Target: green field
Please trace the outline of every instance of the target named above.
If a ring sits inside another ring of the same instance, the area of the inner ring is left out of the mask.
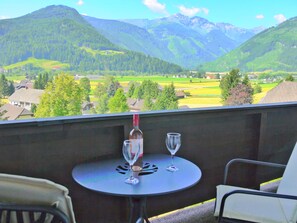
[[[114,78],[120,82],[120,85],[124,88],[128,88],[129,81],[141,82],[145,80],[151,80],[158,83],[162,87],[163,87],[172,83],[174,84],[176,91],[183,91],[187,94],[186,98],[179,99],[179,106],[187,106],[190,108],[211,107],[216,106],[222,106],[221,97],[221,90],[219,86],[219,80],[212,80],[196,78],[180,78],[157,76],[124,76],[122,77],[118,76]],[[258,103],[266,94],[266,93],[277,85],[277,83],[270,83],[268,84],[259,84],[262,88],[262,92],[254,95],[254,104]],[[91,94],[90,96],[91,100],[94,100],[94,96],[93,94],[94,90],[98,84],[103,82],[103,78],[99,78],[95,80],[91,80]],[[25,78],[25,76],[18,76],[7,76],[7,79],[12,80],[15,82],[19,82]],[[251,83],[254,85],[256,83]]]
[[[193,78],[176,78],[172,77],[152,76],[125,76],[121,77],[115,77],[120,83],[122,87],[127,88],[130,81],[141,82],[144,80],[151,80],[159,83],[159,85],[163,87],[172,83],[174,84],[176,91],[183,90],[187,95],[187,97],[183,99],[179,99],[179,106],[187,106],[190,108],[211,107],[216,106],[222,106],[221,97],[221,90],[219,86],[219,80],[213,80]],[[268,91],[277,85],[277,83],[272,83],[268,84],[259,84],[262,88],[262,92],[254,95],[254,104],[259,103],[260,99],[264,97]],[[98,83],[102,82],[104,79],[100,79],[96,80],[92,80],[91,83],[92,90],[94,90]]]
[[[27,65],[30,65],[37,68],[41,68],[45,70],[49,70],[58,69],[68,68],[70,66],[67,64],[56,61],[48,60],[44,59],[28,58],[27,60],[17,63],[7,66],[2,67],[7,70],[9,70],[17,68],[21,68]]]

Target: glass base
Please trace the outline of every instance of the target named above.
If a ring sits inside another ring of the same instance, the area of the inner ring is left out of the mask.
[[[134,185],[140,182],[139,181],[137,178],[130,176],[132,177],[127,178],[125,181],[125,183]]]
[[[175,166],[171,165],[166,168],[166,169],[171,172],[174,172],[180,170]]]

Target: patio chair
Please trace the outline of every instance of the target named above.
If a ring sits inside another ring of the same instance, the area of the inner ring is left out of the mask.
[[[0,223],[49,223],[75,223],[75,219],[71,199],[68,195],[68,189],[65,187],[48,180],[38,178],[34,178],[16,175],[4,174],[0,174]]]
[[[217,185],[217,195],[214,216],[218,217],[218,222],[250,222],[273,223],[297,223],[297,142],[287,164],[288,165],[277,164],[266,162],[256,161],[244,159],[238,159],[232,160],[226,165],[224,183],[226,183],[227,175],[230,164],[237,162],[275,167],[285,168],[284,172],[276,193],[266,192],[250,189],[226,185]]]

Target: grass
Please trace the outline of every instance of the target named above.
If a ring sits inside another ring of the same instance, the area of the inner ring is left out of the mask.
[[[107,50],[94,50],[90,48],[86,47],[81,47],[80,49],[84,50],[88,53],[92,54],[94,56],[98,55],[111,56],[119,54],[123,54],[125,53],[121,51]]]
[[[61,69],[69,67],[69,64],[62,63],[58,61],[49,60],[43,59],[38,59],[31,57],[24,61],[9,65],[8,66],[4,66],[4,69],[8,70],[17,68],[21,68],[27,65],[31,65],[34,67],[42,68],[43,69],[48,70],[57,69]]]

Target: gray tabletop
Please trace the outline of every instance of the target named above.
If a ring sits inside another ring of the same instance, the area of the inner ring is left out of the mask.
[[[72,172],[72,176],[77,183],[86,188],[94,191],[117,196],[142,197],[160,195],[171,193],[186,189],[198,183],[201,177],[201,169],[188,160],[178,157],[174,157],[174,164],[180,169],[175,172],[170,172],[165,169],[171,163],[171,159],[170,155],[160,154],[145,154],[143,159],[144,165],[144,175],[139,176],[140,183],[134,185],[126,184],[124,181],[129,175],[124,159],[115,159],[85,163],[77,165]]]

